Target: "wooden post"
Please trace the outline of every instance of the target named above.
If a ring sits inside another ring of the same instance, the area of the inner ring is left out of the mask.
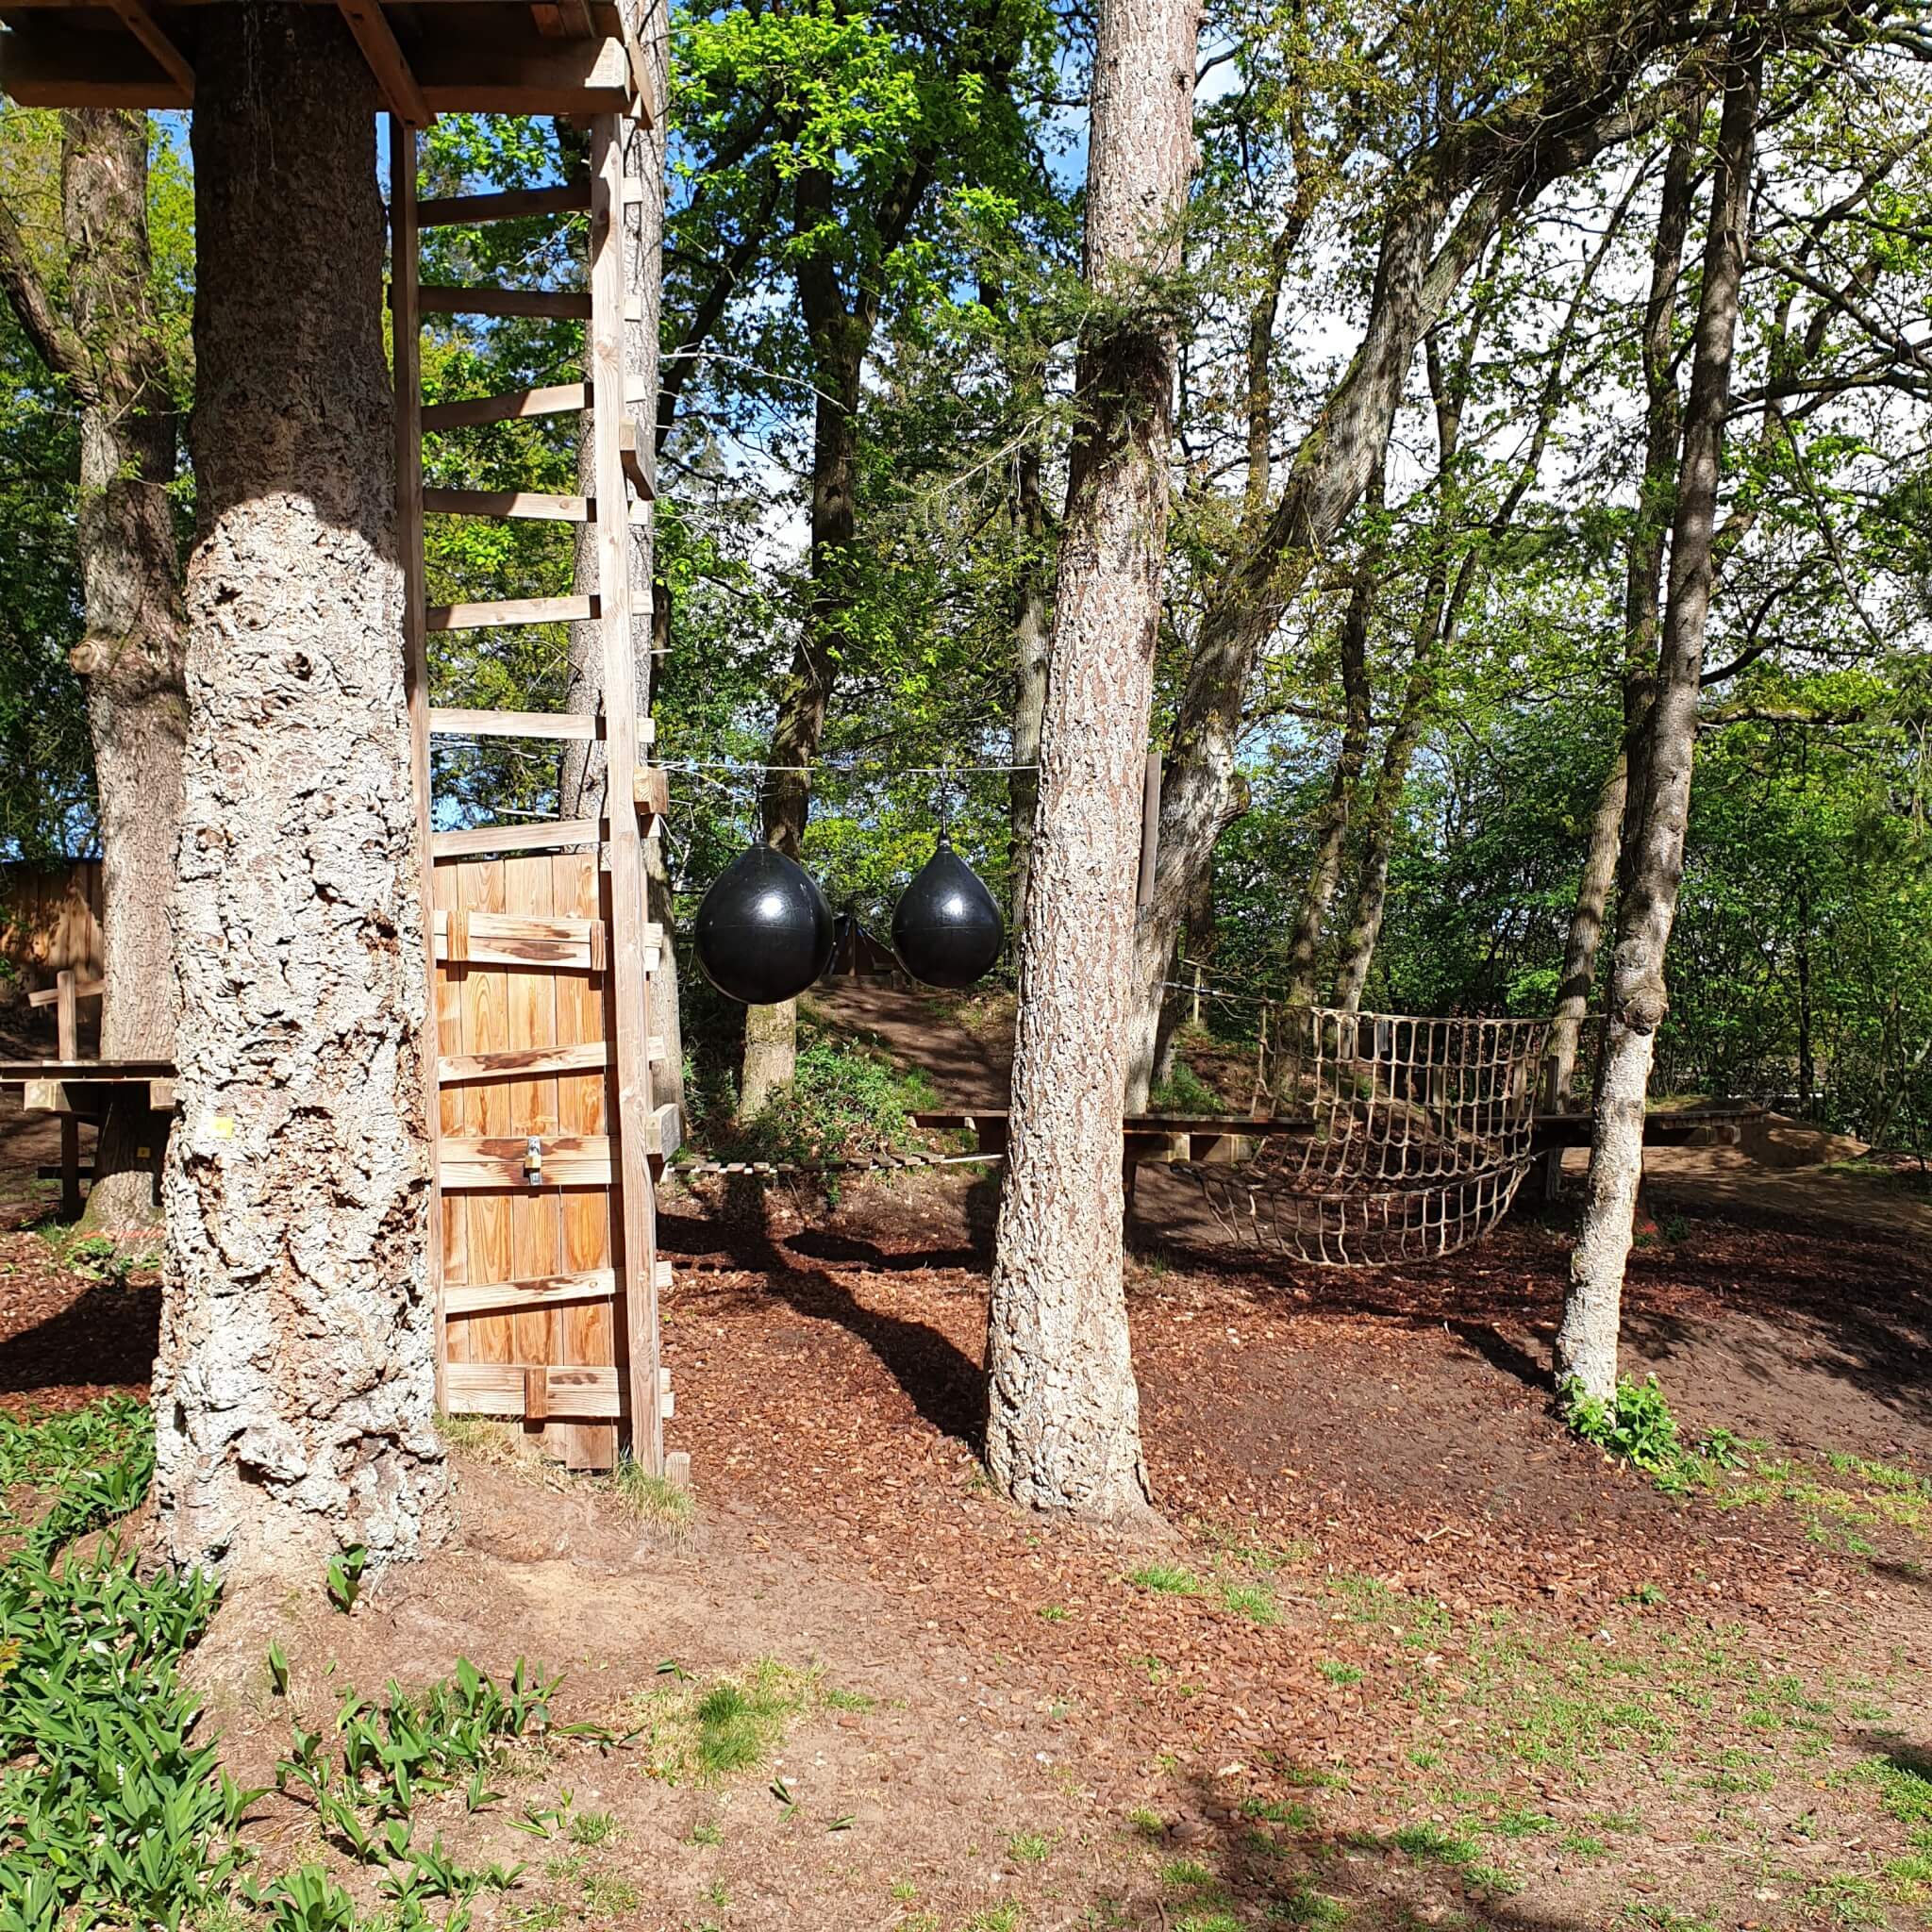
[[[82,1211],[79,1169],[79,1123],[71,1111],[60,1115],[60,1139],[61,1220],[71,1222],[78,1219]],[[77,983],[74,970],[64,968],[57,974],[57,1003],[58,1054],[61,1061],[70,1063],[78,1059]]]
[[[1144,772],[1141,840],[1137,897],[1137,906],[1143,908],[1149,904],[1153,894],[1158,846],[1158,824],[1160,812],[1162,779],[1162,755],[1158,751],[1148,751]]]
[[[392,312],[396,464],[396,539],[404,586],[404,659],[419,850],[420,892],[427,997],[419,1046],[431,1166],[427,1212],[426,1263],[435,1309],[435,1396],[438,1411],[446,1411],[446,1317],[443,1274],[443,1227],[437,1150],[441,1125],[435,959],[429,685],[427,664],[423,507],[416,137],[414,127],[392,114],[390,123]]]
[[[621,117],[599,114],[591,124],[591,312],[589,352],[594,400],[592,414],[594,489],[597,506],[597,591],[604,662],[607,841],[604,851],[610,885],[610,958],[615,1015],[614,1072],[630,1449],[634,1460],[655,1475],[663,1470],[658,1334],[655,1288],[655,1216],[648,1152],[651,1102],[643,855],[635,802],[639,742],[626,485],[624,444],[625,379],[623,148]]]
[[[1194,1028],[1198,1030],[1202,1024],[1203,970],[1197,961],[1192,968],[1193,990],[1191,1014],[1191,1022]]]

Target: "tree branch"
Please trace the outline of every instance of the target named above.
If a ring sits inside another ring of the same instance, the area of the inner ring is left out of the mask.
[[[93,365],[79,336],[56,309],[31,257],[24,236],[10,210],[0,203],[0,286],[24,332],[51,374],[63,377],[83,403],[96,403],[100,397]]]

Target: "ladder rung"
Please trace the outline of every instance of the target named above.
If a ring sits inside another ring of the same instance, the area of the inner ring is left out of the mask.
[[[421,425],[425,430],[447,429],[581,410],[591,406],[593,391],[590,384],[575,382],[529,389],[499,395],[424,406],[420,412]],[[636,403],[649,400],[641,386],[627,387],[625,402]]]
[[[425,615],[425,629],[434,632],[507,625],[581,621],[600,616],[599,599],[592,594],[509,600],[428,607]]]
[[[417,307],[421,313],[475,314],[503,317],[526,317],[589,321],[591,314],[591,296],[574,291],[503,289],[441,285],[422,285],[417,291]]]
[[[603,822],[594,818],[567,821],[479,826],[433,833],[430,849],[434,858],[450,858],[500,851],[535,850],[600,843]]]
[[[538,216],[589,211],[591,187],[587,177],[584,181],[547,188],[425,199],[416,207],[419,225],[425,226],[471,225]]]
[[[492,491],[432,488],[423,491],[423,506],[425,512],[491,518],[543,520],[584,524],[596,520],[596,499],[579,495],[535,491]],[[640,525],[649,522],[650,512],[647,500],[628,504],[629,521]]]
[[[655,493],[645,471],[640,448],[638,425],[633,419],[627,418],[620,425],[620,452],[623,470],[641,501],[647,503],[654,501]]]
[[[429,712],[429,729],[434,734],[472,737],[534,738],[559,741],[600,741],[605,735],[603,717],[580,714],[510,711],[438,708]],[[655,719],[641,715],[637,722],[641,743],[655,741]]]

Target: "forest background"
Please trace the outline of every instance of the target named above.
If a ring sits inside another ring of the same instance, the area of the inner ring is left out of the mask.
[[[1153,747],[1217,770],[1169,793],[1213,851],[1189,886],[1168,976],[1204,975],[1210,1028],[1252,1040],[1261,997],[1335,999],[1386,1011],[1550,1013],[1575,969],[1579,883],[1601,878],[1625,725],[1644,678],[1631,558],[1657,519],[1651,437],[1684,383],[1715,96],[1624,77],[1627,127],[1525,169],[1523,144],[1479,150],[1522,98],[1557,117],[1574,24],[1562,9],[1430,4],[1415,8],[1214,7],[1202,37],[1198,172],[1173,306],[1181,328],[1176,475]],[[653,708],[675,800],[665,853],[679,921],[747,837],[795,845],[830,897],[877,931],[942,824],[1009,908],[1024,872],[1075,341],[1094,312],[1077,279],[1088,19],[1032,0],[685,12],[676,24],[664,308]],[[1932,199],[1921,50],[1880,33],[1781,41],[1765,80],[1690,833],[1654,1091],[1774,1096],[1867,1138],[1925,1150],[1932,1138],[1932,855],[1926,529]],[[80,636],[76,409],[0,305],[0,857],[79,856],[97,840],[84,691],[67,658]],[[583,350],[575,324],[434,317],[425,339],[425,399],[441,402],[573,378]],[[573,569],[567,526],[435,518],[429,532],[430,600],[557,593]],[[586,164],[568,125],[447,115],[425,137],[425,193],[554,183]],[[571,638],[559,627],[440,636],[436,702],[552,710],[567,701]],[[192,408],[192,190],[184,126],[151,123],[153,289],[176,406]],[[575,488],[576,425],[557,416],[432,436],[427,480],[469,488]],[[441,748],[438,816],[449,824],[556,813],[555,761],[499,740]],[[563,287],[582,249],[547,222],[428,235],[425,280]],[[0,176],[49,288],[63,285],[58,116],[9,108],[0,120]],[[1363,394],[1387,375],[1386,449],[1357,497],[1322,487]],[[1272,602],[1252,653],[1226,658],[1230,601],[1265,576]],[[1671,301],[1657,312],[1658,237],[1673,192],[1688,214]],[[172,489],[184,548],[193,522],[187,469]]]

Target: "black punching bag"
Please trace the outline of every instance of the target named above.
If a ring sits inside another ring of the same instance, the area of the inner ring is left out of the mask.
[[[708,981],[726,997],[750,1005],[773,1006],[795,997],[820,979],[830,963],[835,939],[833,915],[820,889],[801,866],[770,845],[754,844],[723,872],[708,891],[697,912],[694,936],[697,960]]]
[[[941,833],[931,859],[909,883],[894,908],[891,928],[892,948],[901,966],[919,982],[961,991],[980,979],[997,959],[1004,935],[1004,923],[998,906],[982,881],[954,851],[948,839]]]

